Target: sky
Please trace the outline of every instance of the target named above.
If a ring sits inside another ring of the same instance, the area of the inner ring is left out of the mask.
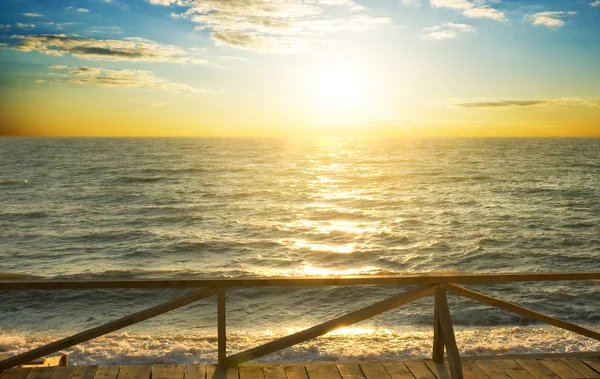
[[[591,136],[600,137],[600,0],[162,0],[0,0],[0,135],[39,136],[292,136],[337,135],[390,137],[401,136]]]

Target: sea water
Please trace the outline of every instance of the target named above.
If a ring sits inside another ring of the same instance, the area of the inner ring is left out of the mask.
[[[424,272],[526,272],[600,270],[600,139],[355,139],[333,138],[303,139],[189,139],[1,138],[0,143],[0,277],[86,278],[211,277],[402,274]],[[187,290],[91,290],[83,291],[0,291],[0,353],[14,354],[171,299]],[[360,287],[270,288],[235,289],[227,291],[228,352],[234,352],[257,345],[389,297],[411,287],[366,286]],[[207,362],[216,360],[216,305],[213,297],[69,349],[71,363],[81,364]],[[263,358],[282,361],[380,359],[431,355],[433,299],[428,297],[342,330]],[[599,350],[600,343],[450,294],[450,308],[461,353],[470,355]],[[552,282],[475,285],[471,288],[559,318],[597,329],[600,322],[600,282]]]

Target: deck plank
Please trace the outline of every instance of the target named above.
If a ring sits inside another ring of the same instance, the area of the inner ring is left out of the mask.
[[[185,365],[181,364],[158,364],[153,366],[152,373],[152,379],[183,379],[184,377]]]
[[[365,376],[359,365],[360,364],[338,364],[336,366],[339,372],[343,379],[365,379]]]
[[[152,366],[148,365],[123,365],[119,367],[119,371],[117,379],[150,379],[152,371]]]
[[[96,372],[97,368],[96,366],[77,366],[74,373],[71,378],[72,379],[93,379]]]
[[[14,368],[8,370],[3,373],[2,378],[3,379],[25,379],[30,372],[30,368]]]
[[[477,366],[491,379],[510,379],[511,377],[493,361],[489,360],[483,360],[479,361],[474,361]]]
[[[448,367],[447,364],[430,361],[427,361],[426,364],[427,366],[438,379],[451,379],[451,375]]]
[[[286,372],[285,374],[285,369],[281,366],[263,366],[264,374],[265,379],[287,379]]]
[[[262,367],[250,366],[252,367],[240,367],[239,370],[239,378],[242,379],[263,379],[265,378],[264,371]]]
[[[206,365],[206,379],[239,379],[238,368],[220,369],[215,365]]]
[[[285,366],[284,369],[287,376],[287,379],[309,379],[308,376],[307,372],[304,366]]]
[[[579,379],[585,377],[579,373],[575,370],[559,359],[557,358],[547,358],[537,360],[542,364],[549,369],[560,378],[565,379]]]
[[[391,377],[388,373],[382,363],[376,362],[371,363],[361,363],[360,366],[364,374],[367,379],[391,379]]]
[[[396,362],[392,363],[383,363],[384,366],[392,379],[414,379],[414,377],[404,363],[400,362]]]
[[[200,364],[186,364],[184,370],[184,378],[187,379],[205,379],[206,375],[206,365]]]
[[[26,379],[49,379],[56,368],[57,367],[39,367],[41,368],[36,368],[31,370],[27,376]]]
[[[535,359],[518,359],[514,361],[520,365],[536,379],[559,379],[552,371],[542,364]]]
[[[523,367],[513,360],[504,359],[499,360],[493,361],[513,379],[531,379],[534,377],[528,373]]]
[[[336,366],[332,364],[309,364],[305,366],[309,379],[340,379],[342,378]]]
[[[433,373],[427,366],[424,361],[411,361],[409,362],[405,362],[406,365],[416,379],[436,379],[436,377]]]
[[[561,358],[561,360],[579,373],[585,378],[600,378],[600,373],[598,373],[593,370],[583,362],[577,358],[573,357],[569,357],[565,358]]]
[[[582,361],[587,365],[597,372],[600,373],[600,359],[596,358],[581,358]]]
[[[71,379],[76,369],[76,367],[72,366],[58,366],[60,367],[56,367],[50,378],[51,379]]]
[[[119,366],[99,366],[96,371],[94,375],[94,379],[116,379],[120,370]]]

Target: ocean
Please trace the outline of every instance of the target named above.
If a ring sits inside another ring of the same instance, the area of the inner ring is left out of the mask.
[[[523,272],[600,270],[600,139],[353,139],[333,138],[307,139],[213,138],[162,139],[156,138],[0,138],[0,277],[86,278],[211,277],[402,274],[424,272]],[[14,354],[171,299],[186,290],[90,290],[45,292],[2,292],[0,304],[0,353]],[[235,352],[327,320],[411,288],[387,286],[275,288],[234,289],[228,291],[228,352]],[[211,298],[67,350],[73,364],[160,363],[214,362],[216,358],[216,300]],[[427,357],[431,352],[433,301],[431,296],[334,333],[261,359],[282,361],[384,359]],[[460,352],[467,355],[600,350],[598,342],[449,294],[450,307]],[[557,282],[473,285],[468,287],[597,330],[600,323],[600,282]]]

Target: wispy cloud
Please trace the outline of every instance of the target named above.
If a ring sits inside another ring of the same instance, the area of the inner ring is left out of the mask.
[[[213,40],[219,45],[224,45],[251,50],[268,51],[280,54],[290,54],[308,51],[310,50],[303,39],[288,37],[275,37],[259,35],[252,32],[218,31],[213,31],[210,35]]]
[[[530,21],[533,25],[549,27],[550,28],[556,28],[561,27],[565,25],[565,21],[562,19],[568,16],[572,16],[578,13],[575,11],[546,11],[544,12],[540,12],[525,16],[525,20]]]
[[[198,64],[207,64],[208,61],[197,56],[197,54],[171,45],[162,45],[156,42],[136,37],[126,38],[122,40],[112,39],[97,39],[74,36],[69,36],[62,34],[44,34],[42,35],[16,35],[11,37],[17,42],[12,49],[25,52],[37,52],[48,55],[60,56],[70,54],[78,58],[123,61],[151,61]]]
[[[35,13],[31,13],[27,12],[22,14],[25,16],[28,17],[45,17],[41,14]]]
[[[425,33],[422,38],[430,40],[442,40],[456,38],[460,33],[471,32],[475,31],[475,28],[470,25],[466,24],[461,24],[448,22],[443,24],[424,28],[423,30]]]
[[[600,0],[596,0],[594,1],[589,3],[590,6],[593,7],[600,7]]]
[[[11,28],[11,25],[9,24],[0,24],[0,30],[6,30]]]
[[[76,11],[80,13],[88,13],[89,11],[88,9],[84,8],[77,8]]]
[[[365,13],[357,14],[347,17],[324,17],[326,7],[341,7],[353,12],[362,12],[367,9],[350,0],[313,0],[309,1],[299,0],[188,0],[147,0],[153,4],[166,6],[173,5],[186,8],[184,13],[170,13],[171,18],[187,18],[198,25],[195,30],[209,30],[211,37],[217,45],[277,53],[295,53],[309,51],[309,36],[318,34],[345,31],[358,32],[376,28],[392,21],[387,17],[373,17]]]
[[[16,25],[19,28],[35,28],[35,24],[29,23],[21,23],[17,22]]]
[[[165,90],[173,92],[186,92],[190,93],[211,92],[207,90],[196,89],[186,84],[171,82],[167,80],[156,77],[151,71],[145,70],[123,69],[110,69],[80,66],[71,66],[71,67],[55,65],[48,67],[52,69],[67,70],[68,76],[66,80],[67,83],[82,85],[87,85],[103,87],[116,87],[143,88],[161,90]]]
[[[447,8],[461,11],[464,16],[470,18],[484,18],[499,21],[507,21],[505,14],[501,11],[496,9],[489,5],[485,4],[485,0],[470,1],[472,0],[430,0],[430,5],[435,8]],[[496,1],[488,1],[491,3],[499,3]]]
[[[596,107],[600,107],[600,102],[580,97],[565,97],[565,98],[545,100],[510,100],[490,101],[468,102],[455,104],[455,106],[465,108],[488,109],[517,108],[530,107],[538,107],[561,106],[576,105]]]

